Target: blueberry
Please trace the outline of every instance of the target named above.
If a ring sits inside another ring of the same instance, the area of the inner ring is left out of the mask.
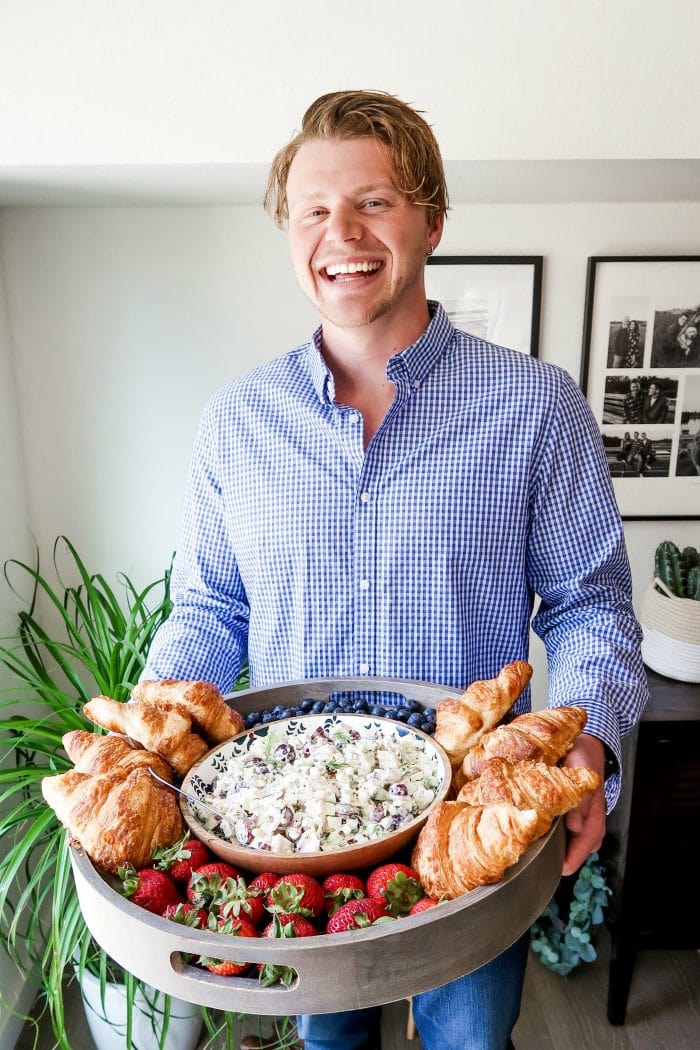
[[[251,728],[257,725],[261,722],[262,718],[262,714],[258,711],[254,711],[246,715],[244,721],[245,728]]]
[[[433,735],[435,730],[435,726],[434,722],[428,721],[424,721],[421,725],[417,726],[424,732],[429,735]]]
[[[311,711],[314,705],[315,701],[311,698],[303,699],[299,705],[300,712],[307,713]]]
[[[337,701],[337,706],[338,710],[347,711],[352,710],[353,704],[351,698],[347,697],[343,697]]]
[[[412,712],[417,712],[421,710],[421,705],[417,700],[413,699],[407,699],[405,702],[405,706]]]
[[[319,714],[324,711],[325,705],[323,701],[319,700],[314,702],[311,708],[311,713],[315,714]]]
[[[329,701],[324,704],[322,709],[324,713],[334,713],[337,709],[337,704],[333,701]]]
[[[284,705],[279,704],[272,707],[272,712],[275,718],[283,717],[282,716],[285,709]]]
[[[436,710],[433,708],[427,708],[422,712],[426,721],[435,722],[436,716]]]
[[[289,718],[296,717],[299,713],[299,709],[292,707],[288,707],[284,709],[282,716],[284,719]]]
[[[386,708],[382,705],[375,705],[370,708],[370,713],[375,717],[386,717]]]
[[[396,721],[402,722],[406,722],[409,720],[410,714],[406,709],[402,707],[393,710],[389,708],[389,717]]]
[[[407,720],[408,724],[412,726],[421,728],[423,724],[426,720],[421,712],[414,712],[409,715]]]
[[[263,712],[261,721],[264,725],[270,722],[275,720],[275,717],[272,711],[268,710]]]
[[[363,713],[368,711],[368,705],[366,700],[362,698],[358,698],[353,701],[352,706],[352,710],[358,713]]]

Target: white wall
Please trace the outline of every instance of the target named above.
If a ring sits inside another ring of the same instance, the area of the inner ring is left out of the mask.
[[[58,533],[67,533],[93,568],[109,573],[126,569],[141,583],[160,574],[176,544],[183,486],[194,430],[205,399],[220,383],[305,339],[317,322],[315,315],[296,287],[287,255],[286,239],[257,208],[31,209],[5,209],[0,218],[0,233],[13,335],[29,497],[28,523],[44,551]],[[457,206],[451,214],[440,251],[446,254],[541,254],[545,257],[541,357],[562,365],[579,378],[586,261],[589,255],[616,253],[691,253],[700,224],[700,204]],[[661,538],[700,544],[696,522],[628,522],[626,532],[632,561],[637,606],[650,575],[654,547]],[[535,645],[535,693],[539,703],[544,699],[546,678],[540,647]]]
[[[28,512],[23,455],[20,438],[20,425],[11,340],[10,322],[5,291],[4,272],[0,253],[0,492],[2,496],[2,512],[0,516],[0,567],[10,552],[15,556],[26,557],[30,549],[30,538],[28,530]],[[11,632],[13,625],[14,602],[4,588],[0,588],[0,638]],[[0,688],[5,681],[2,668],[0,668]]]

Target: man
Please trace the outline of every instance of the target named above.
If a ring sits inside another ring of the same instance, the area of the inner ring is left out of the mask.
[[[629,342],[630,318],[626,316],[622,319],[621,325],[615,333],[613,339],[613,347],[612,368],[623,368],[627,363],[627,357]]]
[[[662,331],[658,344],[658,364],[665,364],[670,365],[675,357],[678,347],[677,341],[680,334],[687,324],[689,319],[688,312],[683,312],[670,324]]]
[[[506,662],[526,658],[534,594],[541,596],[534,626],[550,651],[550,703],[584,705],[590,721],[565,761],[604,772],[609,757],[607,785],[566,818],[570,834],[563,872],[572,874],[603,839],[605,812],[620,792],[620,738],[634,726],[647,696],[623,539],[599,432],[582,394],[567,373],[516,351],[500,349],[454,329],[439,304],[426,302],[423,265],[440,241],[448,202],[442,163],[432,130],[417,112],[388,94],[350,91],[322,96],[306,112],[301,131],[274,159],[265,203],[280,227],[286,224],[297,281],[321,315],[322,324],[306,344],[222,388],[206,408],[196,442],[173,581],[174,611],[153,642],[145,677],[206,677],[227,690],[247,654],[253,686],[312,677],[363,675],[420,679],[463,688],[476,679],[494,677]],[[528,944],[528,934],[476,973],[414,998],[414,1015],[425,1050],[504,1050],[518,1015]],[[359,1050],[379,1047],[378,1010],[298,1018],[305,1050]]]
[[[655,459],[655,456],[652,439],[648,438],[646,432],[642,432],[639,451],[639,472],[640,476],[644,475],[648,467]]]
[[[642,422],[649,424],[665,423],[667,419],[668,407],[668,399],[662,392],[661,384],[657,380],[652,380],[649,385],[647,395],[644,399],[642,410]]]
[[[639,432],[635,431],[627,452],[626,465],[640,475],[642,466],[641,455],[642,439]]]
[[[640,381],[637,377],[630,380],[630,387],[629,392],[625,397],[623,401],[623,423],[638,423],[642,422],[643,409],[644,405],[644,394],[642,393]]]

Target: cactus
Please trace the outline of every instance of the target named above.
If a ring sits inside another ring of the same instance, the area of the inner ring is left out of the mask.
[[[655,573],[673,594],[679,597],[685,597],[685,583],[684,576],[688,574],[683,572],[681,561],[681,554],[677,546],[671,541],[664,541],[658,545],[655,555]]]
[[[700,564],[700,555],[694,546],[687,546],[681,553],[681,565],[688,571]]]
[[[700,565],[696,565],[689,570],[687,580],[687,597],[693,600],[700,601]]]

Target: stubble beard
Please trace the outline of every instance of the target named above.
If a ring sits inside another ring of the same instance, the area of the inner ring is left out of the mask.
[[[381,298],[366,305],[360,301],[355,305],[338,306],[337,310],[318,293],[306,294],[323,319],[340,329],[355,329],[365,327],[388,315],[392,310],[399,308],[404,300],[408,300],[420,279],[423,272],[424,258],[420,256],[416,271],[404,280],[400,279],[396,286],[387,290]]]

